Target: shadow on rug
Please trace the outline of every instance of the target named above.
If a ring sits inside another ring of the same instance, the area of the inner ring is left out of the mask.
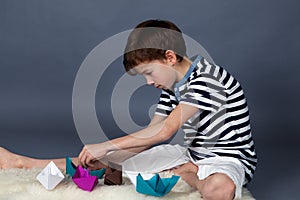
[[[32,169],[28,170],[24,169],[10,169],[8,170],[0,170],[0,200],[30,200],[34,199],[39,200],[83,200],[81,199],[90,200],[108,199],[129,200],[149,200],[156,199],[189,200],[197,200],[201,199],[199,192],[187,185],[184,181],[180,179],[170,193],[162,197],[147,196],[136,192],[134,185],[132,185],[128,179],[124,178],[124,184],[120,186],[108,186],[103,184],[103,179],[99,180],[99,182],[92,192],[87,192],[80,189],[73,182],[70,177],[65,178],[54,190],[50,191],[46,190],[35,178],[42,169]],[[248,190],[244,187],[243,192],[243,200],[250,200],[254,199]]]

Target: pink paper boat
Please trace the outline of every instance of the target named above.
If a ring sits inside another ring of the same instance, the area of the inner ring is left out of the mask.
[[[84,169],[79,165],[76,169],[75,173],[72,179],[73,179],[74,183],[80,188],[86,191],[92,191],[97,184],[98,184],[98,180],[97,176],[91,176],[88,169]]]

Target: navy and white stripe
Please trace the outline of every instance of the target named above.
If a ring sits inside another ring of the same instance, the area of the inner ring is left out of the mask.
[[[204,147],[208,149],[217,156],[229,156],[239,159],[243,164],[247,181],[251,180],[257,164],[257,158],[251,133],[251,129],[249,115],[249,111],[244,93],[239,82],[224,69],[219,66],[211,64],[199,56],[196,59],[183,79],[175,85],[174,92],[169,90],[162,90],[159,102],[157,106],[156,114],[168,116],[179,103],[191,105],[199,108],[199,111],[185,123],[182,127],[185,133],[185,141],[189,146],[188,150],[192,158],[196,161],[205,157],[209,157],[212,155],[200,155],[196,149],[200,147]]]

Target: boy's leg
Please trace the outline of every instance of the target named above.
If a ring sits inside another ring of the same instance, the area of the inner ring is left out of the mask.
[[[47,159],[36,159],[20,155],[13,153],[1,147],[0,148],[0,169],[19,168],[42,168],[46,166],[50,161],[54,161],[54,163],[59,167],[57,168],[64,169],[65,167],[65,160],[64,158],[58,159],[51,159],[53,160]]]
[[[52,161],[56,164],[58,168],[63,169],[65,169],[65,158],[51,159],[37,159],[24,156],[13,153],[1,147],[0,148],[0,169],[19,168],[42,168],[46,166],[50,161]],[[102,160],[97,162],[95,162],[95,167],[94,165],[93,169],[99,169],[105,167],[106,167],[108,161],[114,162],[116,163],[120,163],[134,155],[135,155],[140,152],[145,150],[149,148],[147,147],[141,147],[139,148],[135,148],[127,150],[123,150],[117,151],[109,155]],[[78,159],[76,158],[72,158],[73,162],[77,165],[78,163]]]
[[[198,167],[192,163],[190,162],[183,165],[178,168],[173,170],[175,174],[176,174],[180,175],[182,179],[186,181],[189,185],[197,189],[201,194],[204,200],[205,199],[233,199],[235,195],[235,185],[233,181],[225,174],[221,173],[215,173],[202,180],[199,180],[197,173],[198,169]]]

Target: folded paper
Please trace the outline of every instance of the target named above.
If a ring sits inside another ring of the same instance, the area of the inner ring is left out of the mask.
[[[74,176],[76,169],[77,168],[75,164],[73,163],[71,158],[70,157],[66,157],[66,173],[68,174],[72,177]],[[98,180],[99,179],[103,178],[103,176],[106,170],[107,169],[103,168],[99,170],[93,170],[89,171],[91,176],[97,176]]]
[[[98,180],[97,176],[92,176],[90,175],[90,171],[87,169],[85,169],[80,166],[79,165],[76,169],[76,170],[72,179],[73,179],[74,183],[80,188],[87,191],[92,191],[97,184],[98,184]]]
[[[105,173],[104,184],[107,185],[121,185],[122,183],[122,166],[115,163],[109,162]]]
[[[74,163],[73,163],[71,158],[70,157],[66,157],[66,174],[68,174],[72,177],[74,176],[76,169],[76,167]]]
[[[153,177],[155,173],[149,173],[134,171],[124,171],[124,175],[122,176],[128,177],[133,185],[136,187],[137,183],[136,182],[138,174],[140,174],[143,178],[148,180],[149,179]]]
[[[36,179],[48,190],[52,190],[64,179],[64,175],[62,173],[54,163],[52,160],[37,176]]]
[[[161,177],[157,174],[155,174],[152,178],[148,180],[144,180],[140,173],[138,174],[136,182],[136,191],[143,194],[155,196],[159,196],[157,197],[163,196],[170,192],[179,179],[179,176],[175,176],[174,174],[171,178],[159,178]]]

